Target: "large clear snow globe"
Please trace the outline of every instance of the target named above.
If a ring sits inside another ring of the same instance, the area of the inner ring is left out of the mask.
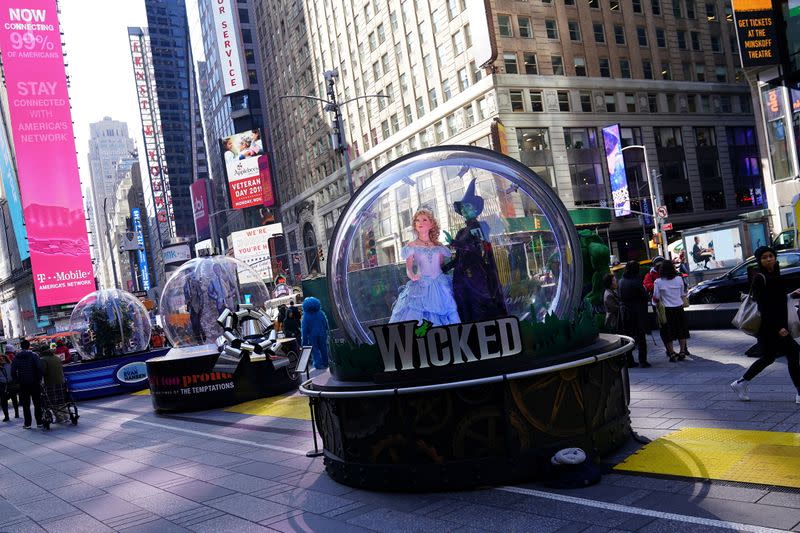
[[[130,293],[119,289],[105,289],[93,292],[87,295],[78,302],[71,313],[70,322],[71,337],[74,345],[84,360],[99,359],[120,356],[146,350],[150,340],[151,326],[148,311],[137,297]]]
[[[192,259],[180,267],[168,280],[161,297],[160,310],[167,338],[174,347],[197,346],[214,342],[224,331],[216,320],[226,308],[235,312],[240,304],[250,304],[253,309],[272,314],[267,288],[256,271],[245,263],[227,256],[211,256]]]
[[[342,214],[332,237],[328,269],[334,308],[347,336],[354,342],[374,344],[370,326],[416,319],[422,326],[426,318],[435,325],[472,322],[516,315],[519,320],[542,322],[549,313],[567,319],[580,304],[582,264],[578,235],[565,207],[549,184],[524,164],[495,152],[470,146],[441,146],[411,153],[381,168],[360,188]]]

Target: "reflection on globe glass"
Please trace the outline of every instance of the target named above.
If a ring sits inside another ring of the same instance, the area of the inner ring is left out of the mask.
[[[526,166],[487,150],[458,146],[448,146],[422,150],[386,166],[361,188],[340,218],[332,244],[329,270],[335,306],[350,339],[373,344],[370,326],[411,319],[428,320],[434,325],[477,321],[509,316],[540,323],[549,312],[564,318],[579,306],[581,261],[575,229],[564,206],[547,183]]]
[[[250,303],[256,310],[265,310],[270,314],[268,290],[256,271],[241,261],[226,256],[212,256],[192,259],[175,272],[166,283],[159,306],[166,334],[173,347],[195,346],[212,343],[224,332],[217,319],[225,309],[237,310],[239,304]]]
[[[78,302],[71,313],[70,328],[74,345],[84,360],[114,357],[146,350],[149,344],[151,328],[148,312],[139,299],[132,294],[118,289],[106,289],[93,292],[87,295]]]

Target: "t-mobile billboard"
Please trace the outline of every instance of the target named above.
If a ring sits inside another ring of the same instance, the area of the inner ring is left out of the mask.
[[[194,221],[197,241],[202,241],[210,238],[210,214],[207,190],[207,183],[205,179],[200,179],[191,184],[190,189],[190,195],[192,203]]]
[[[88,242],[60,36],[56,0],[6,0],[0,10],[0,39],[17,163],[23,210],[28,237],[37,303],[42,306],[76,302],[95,288]]]

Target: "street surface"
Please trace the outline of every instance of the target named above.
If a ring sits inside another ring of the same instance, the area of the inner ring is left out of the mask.
[[[35,531],[67,532],[292,531],[465,531],[588,532],[620,531],[672,532],[800,530],[800,490],[772,486],[609,472],[598,485],[580,490],[552,490],[539,483],[438,494],[392,494],[357,490],[331,481],[323,471],[322,459],[304,457],[313,446],[308,420],[237,413],[220,410],[157,417],[147,395],[130,395],[82,403],[78,427],[55,425],[50,432],[22,429],[21,419],[0,426],[0,532]],[[752,382],[750,403],[738,402],[728,386],[752,360],[742,356],[753,340],[736,330],[692,332],[689,347],[695,359],[668,364],[662,347],[650,344],[652,369],[631,369],[631,413],[636,433],[651,440],[685,427],[748,429],[800,433],[800,412],[784,361],[780,361]],[[641,445],[633,440],[608,463],[618,463]]]

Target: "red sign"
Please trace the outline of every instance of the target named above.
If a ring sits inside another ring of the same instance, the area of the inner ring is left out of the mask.
[[[270,207],[275,204],[275,200],[268,157],[266,154],[258,158],[258,162],[262,188],[263,206]]]
[[[94,279],[85,220],[63,56],[56,0],[7,0],[0,11],[0,44],[14,143],[23,211],[29,243],[35,293],[39,306],[73,303],[94,290]]]
[[[662,229],[665,231],[673,230],[673,224],[671,223],[665,223],[663,224],[662,225]]]
[[[226,167],[231,205],[235,210],[263,204],[262,178],[260,169],[261,165],[260,160],[264,156],[264,152],[259,130],[256,129],[240,133],[221,139],[222,152]]]

